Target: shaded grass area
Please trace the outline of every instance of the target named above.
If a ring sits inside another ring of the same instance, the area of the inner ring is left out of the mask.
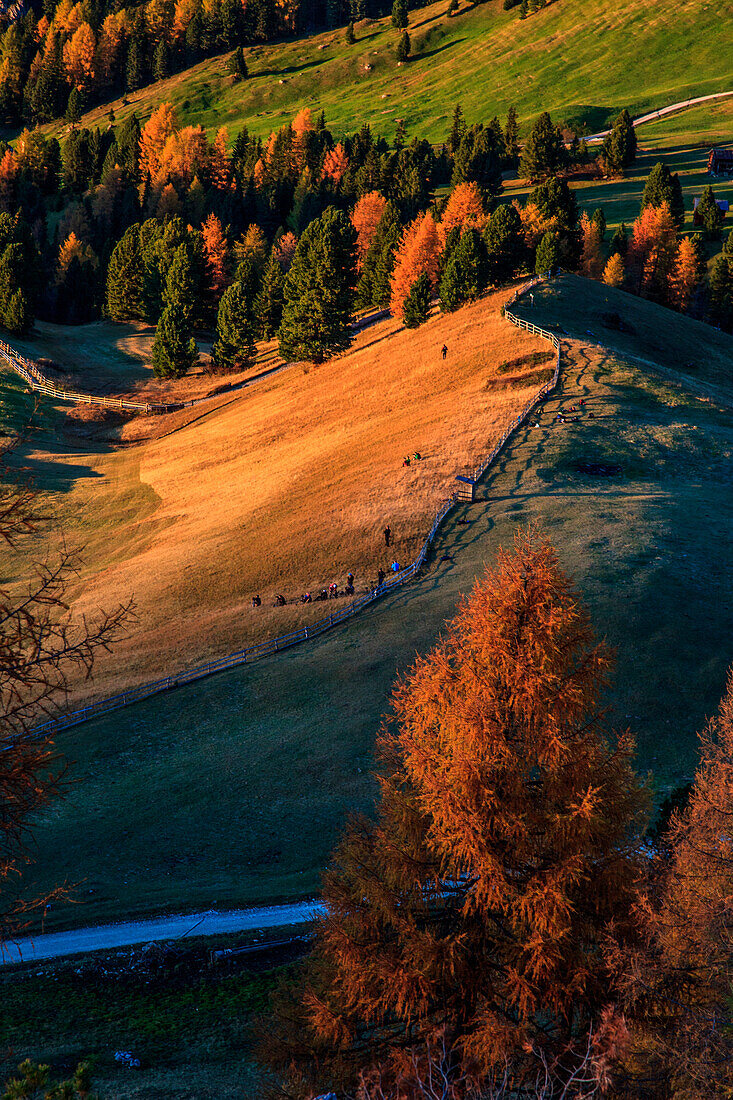
[[[0,973],[0,1033],[4,1037],[0,1058],[0,1081],[5,1081],[25,1057],[50,1064],[53,1076],[68,1076],[81,1060],[92,1062],[95,1091],[109,1100],[254,1100],[260,1095],[258,1071],[252,1060],[253,1020],[266,1010],[271,989],[289,969],[288,952],[274,952],[242,966],[212,967],[209,963],[209,943],[197,947],[140,949],[109,956],[78,957],[66,963]],[[142,1064],[133,1070],[115,1061],[115,1051],[130,1051]]]
[[[393,137],[399,117],[405,120],[409,133],[435,141],[445,140],[454,103],[461,102],[469,121],[485,120],[515,104],[523,120],[532,119],[547,108],[559,119],[597,131],[625,106],[635,115],[687,98],[729,88],[732,62],[720,51],[721,13],[703,0],[688,0],[671,8],[666,0],[632,0],[611,8],[600,0],[559,0],[523,21],[497,4],[462,5],[458,16],[448,19],[444,1],[410,12],[413,60],[398,69],[394,55],[397,36],[388,18],[357,25],[357,43],[347,47],[342,30],[247,50],[250,79],[234,85],[226,72],[226,56],[209,59],[184,72],[114,103],[115,116],[122,120],[133,108],[143,117],[165,99],[177,107],[182,123],[203,124],[210,132],[225,124],[235,131],[245,124],[256,135],[265,135],[305,106],[324,111],[334,134],[352,131],[368,121],[377,132]],[[108,109],[108,105],[85,116],[84,124],[100,125]],[[685,132],[682,115],[677,133]]]
[[[50,913],[52,925],[80,924],[164,909],[172,911],[306,896],[318,890],[320,873],[348,812],[371,808],[375,788],[370,774],[374,737],[396,675],[430,647],[461,596],[522,524],[536,523],[549,534],[590,608],[597,630],[617,649],[618,661],[609,695],[612,722],[637,731],[640,768],[653,770],[660,791],[691,773],[697,757],[697,732],[718,704],[733,651],[733,578],[726,566],[733,552],[733,411],[706,393],[733,363],[733,341],[712,329],[592,282],[567,276],[536,295],[532,319],[583,336],[608,309],[620,311],[635,328],[634,348],[657,357],[661,371],[628,358],[629,336],[608,330],[605,346],[565,341],[566,369],[561,392],[549,400],[537,427],[522,429],[482,486],[478,501],[461,509],[442,533],[421,580],[308,647],[164,695],[63,734],[59,742],[75,763],[78,787],[39,823],[37,886],[62,878],[83,879],[79,906]],[[581,399],[586,402],[580,423],[557,423],[553,416]],[[622,468],[614,477],[596,477],[579,470],[608,464]],[[700,363],[695,378],[672,373],[688,357]]]

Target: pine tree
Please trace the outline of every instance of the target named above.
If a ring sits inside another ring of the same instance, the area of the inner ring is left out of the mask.
[[[391,279],[395,262],[395,253],[400,240],[401,228],[398,214],[393,204],[388,203],[378,226],[372,243],[364,259],[357,291],[357,301],[362,308],[370,307],[385,308],[389,305],[391,294]]]
[[[501,554],[497,568],[478,583],[436,647],[398,684],[378,746],[380,797],[376,822],[360,819],[350,826],[324,877],[324,914],[295,1020],[270,1038],[273,1062],[301,1087],[296,1095],[354,1095],[360,1078],[363,1096],[420,1097],[418,1077],[439,1079],[442,1097],[576,1095],[570,1081],[591,1042],[600,1044],[621,991],[603,950],[611,926],[623,944],[631,933],[629,912],[641,866],[646,796],[632,768],[633,746],[630,737],[608,737],[602,700],[610,657],[605,647],[596,643],[587,617],[550,546],[536,538],[520,537],[513,554]],[[552,1091],[534,1091],[549,1064],[553,1067]],[[295,1044],[288,1041],[288,1026],[298,1031]]]
[[[559,128],[554,125],[548,112],[543,112],[536,121],[522,151],[520,170],[522,174],[532,180],[550,176],[566,165],[567,155]]]
[[[520,215],[514,205],[500,204],[492,214],[484,235],[487,253],[487,279],[495,285],[509,280],[517,273],[525,259],[526,249]]]
[[[11,335],[22,336],[29,332],[33,326],[34,319],[31,305],[26,294],[20,286],[11,296],[4,308],[0,313],[0,323]]]
[[[498,140],[497,135],[493,129],[478,124],[467,129],[461,140],[453,159],[453,169],[451,177],[451,186],[466,182],[476,182],[482,190],[487,209],[492,209],[495,198],[501,193],[502,181],[503,136]]]
[[[440,299],[442,312],[452,312],[467,302],[475,300],[486,285],[486,253],[483,240],[475,228],[467,228],[461,234],[460,239],[445,268],[440,284]]]
[[[401,30],[407,27],[409,22],[407,4],[406,0],[394,0],[392,11],[392,25],[397,29]]]
[[[721,239],[722,214],[717,204],[713,190],[710,185],[705,185],[695,212],[702,223],[706,239],[711,240]]]
[[[283,307],[284,277],[282,269],[275,255],[270,258],[263,274],[261,288],[255,303],[255,315],[257,322],[259,335],[266,340],[272,339],[280,325],[282,318]]]
[[[299,240],[292,264],[285,280],[283,317],[278,333],[281,356],[288,361],[305,359],[321,362],[332,354],[346,349],[351,343],[350,323],[353,308],[356,277],[356,232],[343,211],[330,207],[320,217],[312,221]]]
[[[347,25],[345,36],[345,40],[348,45],[353,45],[356,41],[356,37],[354,31],[354,24],[350,21]]]
[[[625,224],[621,223],[620,227],[615,231],[610,244],[609,255],[619,254],[622,256],[626,256],[628,248],[628,234]]]
[[[243,48],[240,44],[234,51],[229,62],[229,70],[236,80],[239,81],[247,79],[249,74],[244,54]]]
[[[83,103],[81,93],[77,87],[73,86],[69,94],[65,117],[66,121],[72,124],[77,124],[81,121]]]
[[[560,241],[559,234],[555,231],[548,231],[543,236],[538,246],[536,255],[535,270],[536,274],[545,274],[548,272],[552,273],[556,267],[559,261],[560,249]]]
[[[106,315],[116,321],[143,320],[146,315],[143,286],[144,274],[140,238],[140,227],[136,224],[129,227],[115,247],[108,265],[106,287]]]
[[[628,111],[624,109],[614,122],[611,132],[604,140],[602,147],[602,156],[608,172],[616,174],[622,174],[624,169],[631,165],[636,158],[637,148],[637,141],[633,124]]]
[[[507,119],[504,131],[504,141],[506,150],[506,154],[511,166],[516,167],[519,159],[519,129],[517,113],[514,106],[510,106],[507,112]]]
[[[252,320],[253,304],[248,301],[241,283],[235,281],[222,296],[218,309],[215,341],[213,347],[213,362],[218,370],[228,372],[245,370],[253,365],[256,353]]]
[[[667,165],[659,161],[652,170],[646,182],[641,202],[641,212],[648,206],[658,208],[667,202],[671,214],[678,229],[683,228],[685,219],[685,211],[681,185],[678,174],[672,175]]]
[[[547,219],[556,219],[558,226],[571,231],[576,226],[578,213],[576,199],[566,180],[553,177],[542,182],[530,193],[529,202],[535,204],[541,216]]]
[[[411,44],[410,37],[407,30],[404,30],[399,38],[396,49],[396,60],[403,63],[409,59],[411,51]]]
[[[720,254],[714,259],[709,278],[709,291],[708,320],[729,332],[733,326],[733,279],[731,275],[731,266],[726,255]]]
[[[455,154],[460,145],[461,140],[466,131],[466,124],[460,104],[456,104],[454,108],[450,133],[448,139],[448,149],[451,155]]]
[[[412,285],[402,307],[403,322],[406,328],[416,328],[423,324],[428,318],[430,310],[432,291],[430,280],[427,274],[423,272]]]
[[[142,86],[145,79],[145,63],[143,46],[139,36],[135,34],[130,39],[128,44],[125,74],[125,82],[127,91],[133,91]]]
[[[395,150],[399,151],[404,148],[406,137],[406,127],[404,119],[399,118],[393,145]]]
[[[171,74],[170,51],[167,41],[162,37],[155,47],[153,58],[153,75],[155,80],[161,80],[166,78]]]
[[[603,209],[599,207],[593,212],[592,219],[593,224],[597,227],[599,238],[601,242],[605,239],[606,229],[607,225],[605,215]]]
[[[178,301],[172,301],[163,311],[157,326],[152,348],[153,371],[158,378],[179,378],[184,376],[194,365],[198,358],[198,354],[195,340],[189,335],[190,331],[189,311],[185,310]]]

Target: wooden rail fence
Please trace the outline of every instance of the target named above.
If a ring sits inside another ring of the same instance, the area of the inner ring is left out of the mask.
[[[356,598],[333,613],[310,625],[299,628],[285,635],[258,643],[223,657],[192,668],[127,690],[115,696],[92,703],[86,707],[59,716],[37,727],[37,733],[67,728],[147,698],[233,667],[244,665],[287,649],[321,635],[412,579],[422,567],[437,533],[446,516],[461,501],[457,491],[445,500],[436,515],[430,530],[416,559],[408,566],[369,592]],[[513,420],[486,459],[472,471],[471,482],[479,480],[494,462],[518,427],[522,425],[529,415],[558,384],[561,362],[561,346],[557,336],[517,316],[508,308],[531,288],[543,280],[537,276],[515,292],[505,305],[504,316],[513,325],[549,341],[556,351],[556,362],[553,376]]]

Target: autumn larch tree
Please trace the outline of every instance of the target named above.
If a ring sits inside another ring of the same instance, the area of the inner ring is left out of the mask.
[[[391,281],[391,310],[396,315],[401,314],[403,304],[417,278],[424,272],[428,277],[432,291],[437,287],[440,262],[441,244],[439,232],[432,214],[428,211],[414,220],[404,231],[396,255]]]
[[[476,181],[458,183],[451,192],[440,222],[440,230],[443,242],[452,228],[464,229],[472,227],[482,231],[487,221],[482,193]]]
[[[733,802],[733,674],[729,674],[726,694],[719,711],[701,735],[700,761],[686,808],[673,814],[668,832],[663,836],[655,865],[650,870],[647,889],[637,907],[641,947],[621,957],[628,990],[631,1019],[643,1076],[658,1081],[658,1096],[703,1100],[728,1096],[733,1088],[733,1031],[730,1026],[733,979],[733,832],[730,825]]]
[[[270,1032],[270,1050],[296,1098],[362,1087],[361,1096],[416,1097],[430,1069],[446,1074],[439,1097],[499,1096],[491,1089],[504,1081],[504,1096],[561,1095],[595,1035],[598,1056],[587,1072],[603,1073],[603,1032],[613,1018],[618,993],[602,947],[611,928],[623,936],[640,867],[646,796],[632,768],[632,740],[607,734],[600,700],[610,659],[608,649],[594,640],[589,620],[550,546],[524,534],[474,588],[432,653],[418,660],[397,688],[378,743],[380,797],[377,819],[353,821],[324,878],[325,912],[304,988],[291,1007],[298,1026]],[[553,1092],[531,1091],[547,1069]]]
[[[662,162],[658,162],[652,170],[645,184],[641,202],[641,209],[642,213],[649,206],[658,208],[666,203],[677,228],[682,230],[685,220],[685,213],[684,200],[678,173],[671,174],[668,166]]]
[[[582,238],[582,248],[580,269],[583,276],[587,278],[597,278],[603,268],[603,260],[601,250],[601,234],[597,222],[593,220],[584,211],[580,220],[580,230]]]
[[[625,277],[625,264],[623,256],[619,253],[614,253],[609,258],[604,268],[603,275],[603,282],[607,285],[613,288],[622,288]]]
[[[672,276],[671,289],[671,299],[676,308],[686,313],[692,309],[706,272],[706,259],[701,237],[698,233],[693,237],[684,237],[680,240]]]
[[[201,233],[205,271],[205,315],[210,318],[216,316],[220,301],[227,284],[228,244],[221,223],[214,213],[210,213],[203,225]]]
[[[387,201],[379,191],[370,191],[362,196],[356,204],[351,216],[351,220],[357,234],[357,267],[360,272],[366,256],[374,241],[378,227],[387,205]]]
[[[310,360],[320,362],[339,351],[345,350],[351,343],[350,324],[354,305],[356,278],[356,233],[348,217],[334,207],[329,207],[321,217],[312,221],[298,242],[293,261],[285,280],[283,313],[278,335],[281,356],[287,360]]]
[[[668,204],[665,200],[659,207],[647,205],[634,223],[628,253],[628,259],[632,289],[637,293],[663,303],[667,301],[670,291],[670,281],[677,250],[677,230]]]

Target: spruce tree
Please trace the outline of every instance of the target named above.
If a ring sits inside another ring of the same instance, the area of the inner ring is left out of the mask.
[[[409,293],[403,304],[403,320],[405,327],[410,329],[418,327],[427,321],[430,310],[432,291],[430,280],[427,274],[423,272],[412,285]]]
[[[179,303],[173,302],[164,309],[157,326],[152,348],[153,371],[158,378],[179,378],[184,376],[193,366],[197,360],[198,354],[195,341],[190,335],[189,316]]]
[[[396,49],[396,58],[398,62],[405,62],[409,59],[411,51],[411,41],[407,30],[404,30],[399,38]]]
[[[143,287],[144,274],[140,238],[140,226],[135,224],[128,228],[113,250],[107,269],[106,294],[106,312],[108,317],[115,321],[142,320],[146,317]]]
[[[602,156],[608,169],[614,173],[621,173],[635,160],[637,151],[637,141],[632,120],[628,112],[625,108],[614,122],[612,130],[605,138],[602,147]]]
[[[701,219],[706,239],[711,240],[719,239],[721,235],[722,215],[716,201],[712,187],[708,184],[703,190],[696,211],[697,217]]]
[[[532,180],[552,175],[567,164],[567,155],[559,128],[554,125],[549,112],[543,112],[536,121],[522,151],[520,170],[522,174]]]
[[[153,59],[153,75],[155,80],[161,80],[166,78],[171,74],[170,51],[165,38],[161,38],[155,48]]]
[[[519,156],[519,128],[517,112],[514,106],[510,106],[507,113],[507,118],[504,133],[504,140],[507,158],[512,167],[517,167]]]
[[[329,207],[321,217],[312,221],[299,240],[292,264],[285,280],[283,317],[278,334],[281,354],[285,360],[310,360],[321,362],[332,354],[346,349],[351,343],[350,323],[353,309],[356,278],[356,233],[348,217],[334,207]]]
[[[678,174],[671,174],[668,166],[662,162],[658,162],[651,171],[645,185],[640,208],[642,212],[648,205],[657,208],[668,202],[670,212],[679,230],[684,227],[685,211],[681,185]]]
[[[454,109],[450,133],[448,139],[448,149],[451,155],[455,155],[460,145],[461,140],[466,131],[466,124],[460,104],[456,104]]]
[[[543,236],[538,246],[536,254],[535,271],[538,274],[545,274],[554,270],[558,264],[560,253],[560,243],[559,234],[555,231],[548,231]]]
[[[621,223],[619,227],[615,232],[611,240],[609,252],[609,256],[613,256],[615,253],[625,257],[628,250],[628,234],[625,224]]]
[[[552,177],[539,184],[530,194],[529,201],[537,206],[540,214],[547,219],[557,218],[559,224],[563,229],[571,230],[576,226],[578,216],[577,201],[566,180]]]
[[[82,97],[78,88],[75,86],[70,90],[65,116],[66,121],[72,124],[79,124],[82,114]]]
[[[623,987],[606,951],[611,929],[622,947],[634,942],[630,912],[647,853],[643,851],[647,796],[633,769],[633,740],[608,731],[603,703],[610,652],[593,637],[589,619],[549,544],[521,536],[513,553],[501,553],[498,566],[478,583],[432,652],[420,658],[398,684],[378,743],[379,797],[376,818],[352,821],[323,878],[324,915],[318,923],[313,957],[270,1029],[269,1047],[276,1070],[286,1075],[284,1094],[306,1096],[461,1097],[578,1097],[596,1089],[590,1070],[580,1085],[577,1072],[610,1025],[624,1034],[623,1019],[608,1019]],[[427,1080],[440,1082],[434,1090],[420,1087]],[[357,1086],[375,1081],[374,1092]]]
[[[606,229],[606,219],[603,209],[599,207],[593,213],[591,220],[597,228],[600,242],[605,239]]]
[[[226,291],[221,299],[218,310],[215,341],[213,347],[213,362],[218,370],[228,372],[247,369],[253,364],[256,352],[251,314],[253,305],[248,301],[241,283],[235,281]]]
[[[0,316],[0,324],[12,335],[21,336],[29,332],[33,325],[34,318],[31,306],[27,296],[23,289],[19,287],[11,296]]]
[[[282,319],[284,278],[282,269],[276,258],[272,256],[269,261],[263,275],[261,288],[255,303],[255,314],[260,336],[266,340],[271,340],[277,331]]]
[[[721,254],[714,259],[709,278],[709,289],[708,320],[729,332],[733,327],[733,277],[728,259],[725,255]]]
[[[389,304],[391,292],[390,282],[395,260],[395,252],[401,236],[401,224],[394,204],[389,201],[381,218],[373,241],[365,257],[357,290],[358,304],[363,308],[371,307],[386,308]]]
[[[345,38],[347,45],[351,45],[355,44],[356,40],[354,30],[354,26],[353,22],[349,22],[346,29]]]
[[[247,79],[249,74],[242,46],[240,45],[234,51],[229,62],[229,70],[237,81]]]
[[[394,0],[392,11],[392,25],[397,29],[402,30],[408,26],[408,10],[406,0]]]
[[[517,274],[525,258],[526,249],[520,216],[514,205],[500,204],[492,214],[484,233],[487,256],[487,278],[493,285],[507,281]]]
[[[441,279],[439,292],[441,308],[444,312],[452,312],[467,302],[475,300],[486,285],[486,252],[483,240],[475,229],[469,228],[461,233],[460,238],[449,259]]]

